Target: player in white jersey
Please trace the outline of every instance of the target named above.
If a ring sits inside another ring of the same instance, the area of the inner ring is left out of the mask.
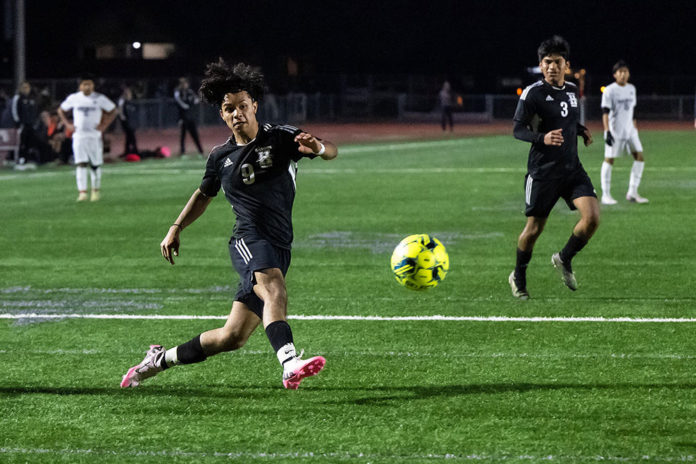
[[[88,165],[91,183],[91,201],[97,201],[100,195],[101,173],[101,166],[103,162],[103,155],[102,132],[112,123],[116,116],[116,105],[105,96],[94,91],[94,82],[90,77],[80,78],[79,91],[68,96],[61,104],[57,112],[67,129],[73,132],[73,150],[76,167],[76,177],[78,192],[77,202],[87,200],[87,189]],[[72,110],[73,120],[72,124],[68,119],[66,114]]]
[[[614,159],[630,152],[635,159],[631,169],[628,191],[625,198],[629,201],[639,203],[647,203],[649,200],[639,195],[637,191],[641,180],[644,167],[643,148],[639,138],[635,120],[635,109],[637,100],[635,87],[628,82],[630,75],[629,66],[623,61],[618,61],[613,67],[613,74],[615,82],[607,86],[603,93],[601,103],[603,114],[602,118],[604,130],[605,146],[605,157],[601,170],[602,204],[611,205],[618,203],[610,193],[612,170]]]

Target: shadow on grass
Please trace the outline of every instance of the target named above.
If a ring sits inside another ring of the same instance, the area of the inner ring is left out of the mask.
[[[473,395],[493,395],[509,393],[543,392],[563,390],[588,391],[616,391],[618,395],[627,390],[649,390],[660,389],[683,390],[696,390],[696,383],[557,383],[501,383],[458,385],[402,386],[341,387],[310,386],[301,389],[299,393],[317,394],[335,397],[337,392],[342,392],[348,397],[319,402],[326,404],[387,405],[406,400],[425,400],[440,397],[453,397]],[[79,396],[133,396],[137,397],[150,396],[154,397],[211,398],[247,399],[269,400],[284,391],[281,387],[274,385],[244,385],[236,386],[214,385],[200,385],[195,388],[164,386],[147,386],[134,389],[121,389],[117,387],[0,386],[0,396],[40,395]],[[366,393],[377,395],[364,397]]]
[[[359,389],[337,388],[332,390],[355,391],[366,391],[390,393],[398,392],[400,394],[394,395],[354,398],[348,398],[341,400],[324,402],[324,404],[390,405],[394,402],[408,400],[425,400],[440,397],[453,397],[473,395],[494,395],[498,394],[555,391],[562,390],[589,391],[598,390],[622,392],[629,390],[646,390],[661,389],[684,390],[696,390],[696,383],[652,383],[648,384],[616,383],[595,384],[569,383],[521,383],[502,383],[459,385],[402,386],[385,386]]]
[[[122,389],[117,386],[113,387],[72,387],[50,386],[18,386],[12,387],[0,386],[0,396],[43,395],[74,396],[121,396],[125,397],[134,396],[139,397],[152,396],[192,398],[196,397],[209,398],[254,399],[266,399],[278,388],[274,386],[248,385],[239,386],[201,385],[194,388],[163,386],[145,386],[134,389],[132,388]]]

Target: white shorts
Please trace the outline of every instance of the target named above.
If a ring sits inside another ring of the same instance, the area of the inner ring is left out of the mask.
[[[617,158],[626,154],[631,154],[637,152],[643,152],[643,148],[638,135],[638,131],[634,129],[631,133],[628,138],[621,139],[615,138],[612,146],[605,145],[605,158]]]
[[[103,143],[101,137],[73,137],[73,151],[75,164],[84,163],[88,163],[95,167],[103,165]]]

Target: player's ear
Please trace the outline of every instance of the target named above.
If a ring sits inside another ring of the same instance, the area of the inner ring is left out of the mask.
[[[254,112],[254,114],[256,114],[258,109],[258,102],[257,100],[253,100],[252,104]]]

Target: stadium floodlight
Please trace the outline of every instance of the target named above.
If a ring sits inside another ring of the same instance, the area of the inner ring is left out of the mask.
[[[134,41],[132,44],[132,47],[137,50],[138,49],[140,49],[142,45],[142,43],[138,41]]]

